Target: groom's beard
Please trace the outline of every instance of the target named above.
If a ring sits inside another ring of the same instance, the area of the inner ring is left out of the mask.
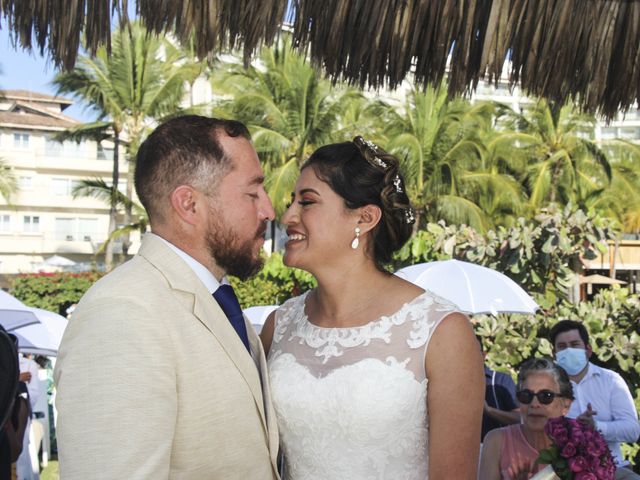
[[[222,268],[227,274],[235,276],[242,280],[246,280],[257,273],[263,267],[264,261],[261,255],[261,244],[260,239],[264,238],[266,231],[266,223],[262,222],[254,236],[243,241],[239,239],[238,235],[230,225],[226,225],[221,221],[217,221],[221,217],[212,207],[205,240],[210,254],[215,260],[218,266]]]

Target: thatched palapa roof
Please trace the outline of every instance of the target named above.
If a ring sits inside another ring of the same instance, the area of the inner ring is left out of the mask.
[[[290,16],[294,38],[299,49],[309,48],[313,60],[335,79],[344,79],[362,85],[395,87],[413,70],[419,83],[438,83],[448,71],[451,94],[468,92],[482,78],[496,81],[500,77],[505,61],[509,60],[509,82],[519,82],[525,92],[560,102],[573,99],[587,111],[601,113],[608,117],[637,103],[640,93],[640,0],[291,0],[263,0],[0,0],[0,8],[5,16],[0,25],[11,29],[22,46],[31,47],[31,34],[35,34],[36,47],[50,55],[57,64],[68,68],[73,66],[83,32],[90,52],[109,42],[112,16],[119,12],[126,16],[127,4],[134,1],[139,16],[146,25],[156,32],[174,31],[180,39],[194,38],[196,48],[200,56],[232,47],[242,47],[247,61],[262,43],[270,44],[278,36],[284,16]]]

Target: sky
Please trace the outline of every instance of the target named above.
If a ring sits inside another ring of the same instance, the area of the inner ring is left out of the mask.
[[[21,49],[19,46],[17,50],[12,46],[8,31],[5,25],[0,24],[4,28],[0,29],[0,89],[9,90],[17,89],[35,91],[33,92],[55,95],[56,89],[51,83],[56,73],[53,63],[48,61],[45,57],[40,56],[39,52],[29,52]],[[95,120],[95,115],[81,104],[75,103],[64,111],[65,114],[81,121]],[[74,98],[68,98],[75,102]]]

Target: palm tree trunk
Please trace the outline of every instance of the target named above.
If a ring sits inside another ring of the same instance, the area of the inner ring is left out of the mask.
[[[119,132],[115,129],[114,136],[114,149],[112,175],[112,186],[109,216],[108,239],[115,230],[117,226],[117,196],[119,177],[119,146],[120,142],[119,137]],[[108,242],[105,249],[105,266],[108,272],[113,268],[113,242],[108,240]]]
[[[129,161],[128,164],[126,191],[126,195],[129,200],[133,200],[133,189],[135,165],[134,161]],[[130,234],[126,233],[123,237],[122,242],[122,252],[124,259],[128,255],[128,251],[131,245]],[[132,218],[133,216],[132,212],[133,202],[126,205],[124,223],[126,225],[131,225],[133,222]]]

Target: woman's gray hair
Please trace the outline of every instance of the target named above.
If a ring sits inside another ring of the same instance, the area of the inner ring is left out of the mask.
[[[572,384],[566,371],[551,359],[547,357],[541,358],[532,358],[526,361],[522,364],[518,374],[518,389],[521,389],[528,376],[534,374],[540,374],[547,373],[554,379],[559,388],[559,393],[565,398],[574,399]]]

